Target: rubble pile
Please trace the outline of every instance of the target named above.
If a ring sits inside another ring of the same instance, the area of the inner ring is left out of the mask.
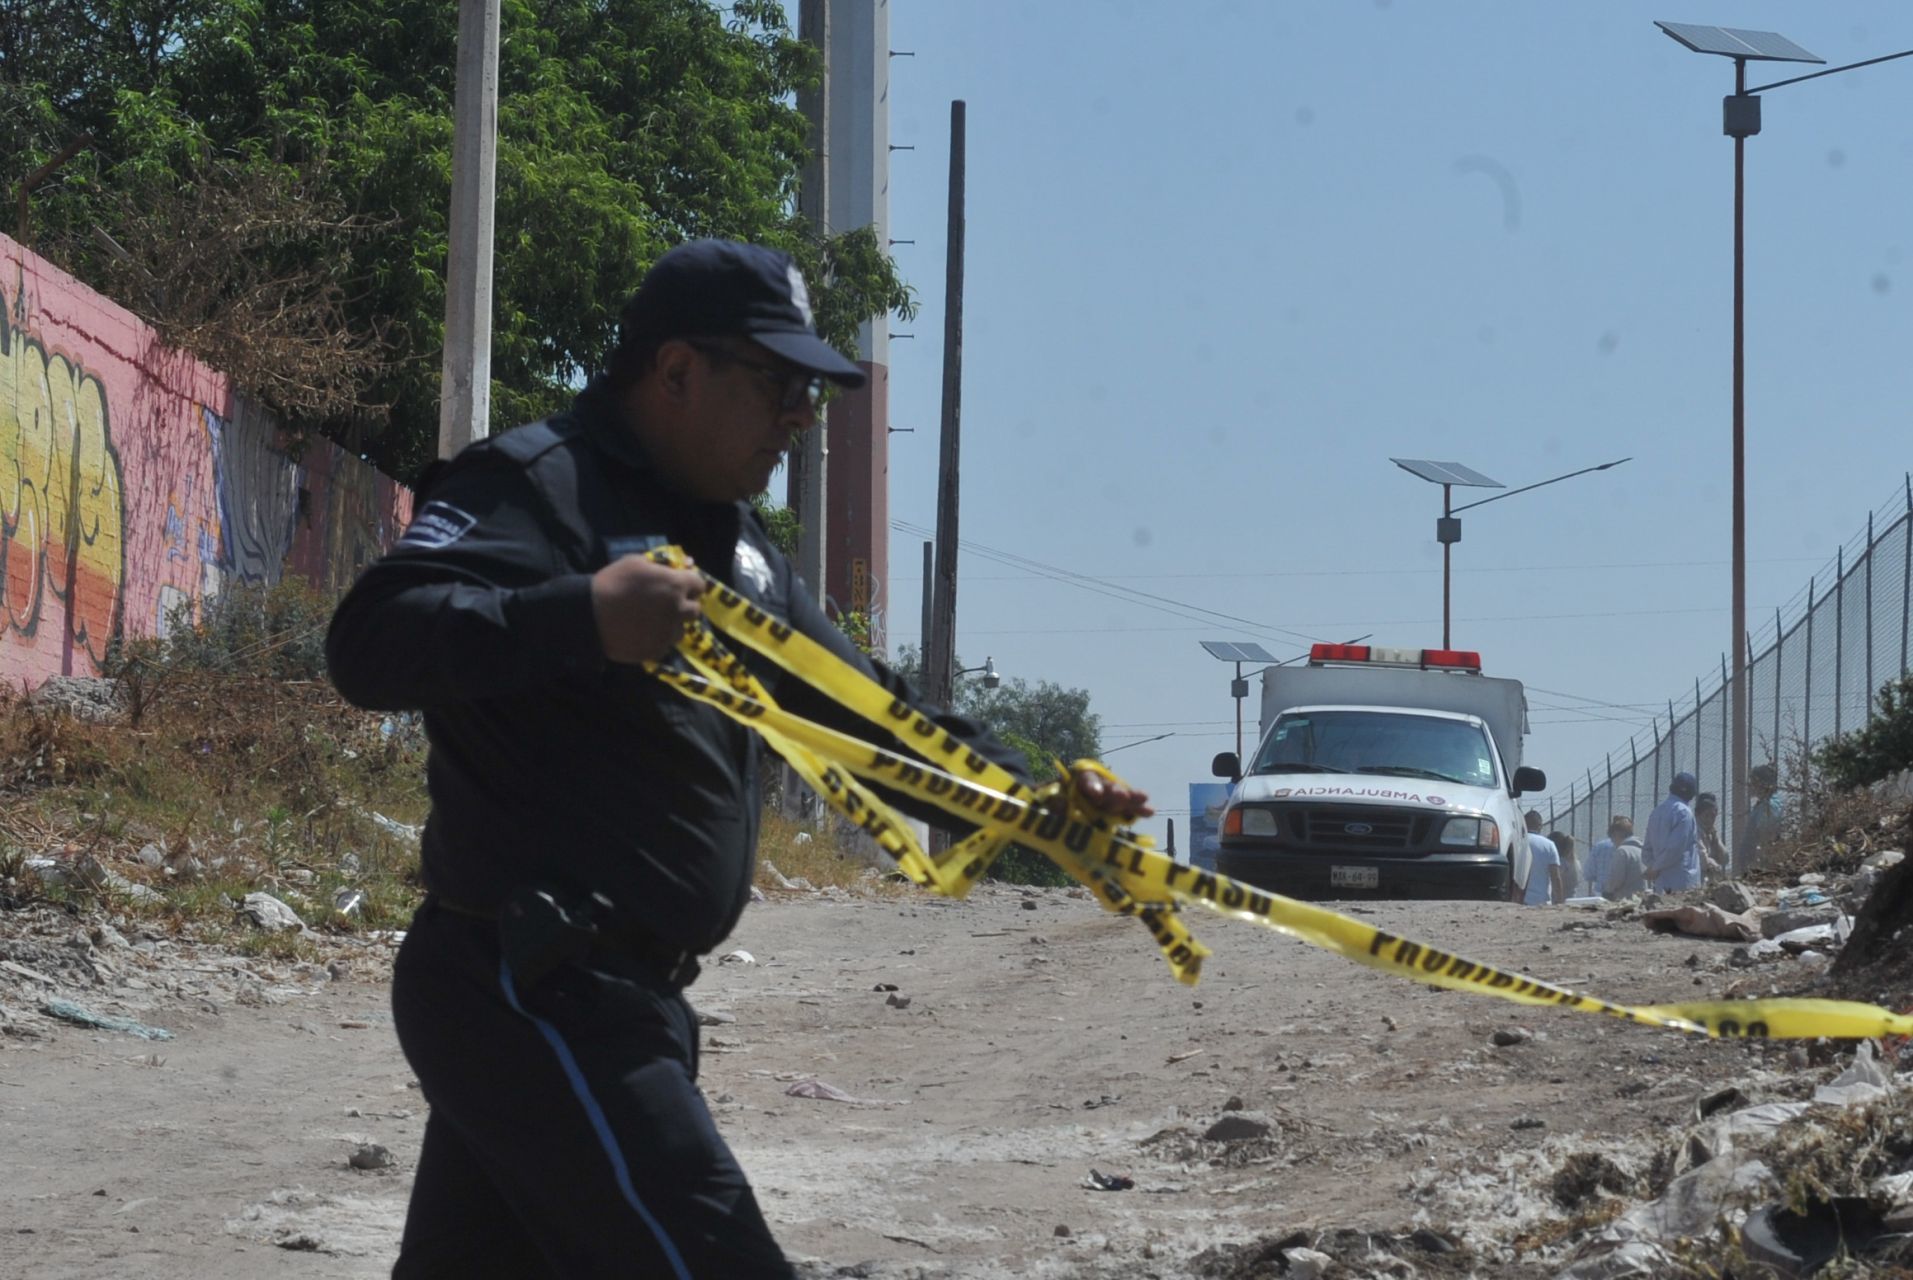
[[[0,936],[0,1036],[21,1045],[44,1038],[63,1022],[150,1040],[171,1038],[165,1027],[183,1012],[215,1015],[230,1006],[283,1005],[351,976],[355,958],[371,971],[384,971],[402,934],[382,930],[358,934],[310,935],[309,959],[288,960],[237,954],[221,943],[202,940],[191,925],[176,930],[134,916],[97,913],[82,918],[55,904],[35,904],[8,913],[5,936]]]

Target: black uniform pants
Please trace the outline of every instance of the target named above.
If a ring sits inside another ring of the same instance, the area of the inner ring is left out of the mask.
[[[396,960],[393,995],[398,1038],[431,1107],[394,1278],[398,1280],[655,1277],[671,1280],[788,1280],[795,1275],[770,1233],[744,1175],[719,1134],[696,1086],[698,1028],[683,995],[641,961],[601,957],[559,969],[531,991],[518,991],[502,964],[495,923],[452,913],[428,899],[415,918]]]

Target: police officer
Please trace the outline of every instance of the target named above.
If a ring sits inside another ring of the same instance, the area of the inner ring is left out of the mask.
[[[341,601],[327,639],[329,671],[342,694],[363,708],[424,710],[432,811],[421,842],[426,896],[395,962],[393,1001],[399,1040],[431,1106],[395,1277],[787,1277],[793,1274],[696,1088],[697,1025],[681,992],[736,923],[749,894],[760,809],[757,738],[731,720],[664,687],[635,664],[664,658],[699,607],[700,576],[653,563],[644,552],[676,543],[704,570],[917,703],[906,683],[862,658],[818,608],[747,505],[814,417],[825,380],[857,387],[865,375],[815,335],[804,279],[787,255],[758,246],[700,240],[663,255],[622,312],[617,349],[567,412],[472,445],[421,487],[413,524]],[[775,699],[797,713],[887,744],[891,735],[747,654]],[[1125,817],[1147,814],[1146,797],[1083,773],[1076,781],[1089,803]],[[964,719],[924,709],[981,754],[1020,771],[1020,759]]]

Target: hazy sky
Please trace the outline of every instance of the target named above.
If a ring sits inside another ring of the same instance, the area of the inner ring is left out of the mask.
[[[1439,489],[1395,469],[1389,456],[1458,459],[1513,487],[1628,454],[1633,463],[1470,513],[1455,560],[1456,643],[1529,685],[1535,727],[1526,755],[1562,782],[1625,741],[1634,724],[1718,667],[1729,623],[1731,145],[1719,128],[1732,62],[1688,52],[1651,25],[1656,18],[1777,30],[1835,64],[1913,47],[1913,8],[1883,0],[1834,6],[1370,0],[1163,3],[892,0],[894,110],[891,216],[898,260],[923,302],[892,360],[892,443],[892,516],[934,524],[949,101],[967,99],[969,144],[962,535],[984,546],[1177,601],[1160,612],[969,553],[961,560],[958,643],[964,661],[1090,689],[1110,748],[1164,731],[1176,736],[1109,757],[1185,828],[1186,788],[1232,740],[1229,668],[1198,649],[1199,639],[1255,639],[1286,657],[1297,635],[1432,647],[1440,642]],[[1748,143],[1750,617],[1769,620],[1898,487],[1913,454],[1906,412],[1913,375],[1913,58],[1776,91],[1765,99],[1765,132]],[[917,642],[919,536],[893,531],[890,642]],[[1257,623],[1204,620],[1185,604]]]

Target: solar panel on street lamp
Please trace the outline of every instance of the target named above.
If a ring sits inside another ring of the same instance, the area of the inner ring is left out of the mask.
[[[1250,642],[1200,641],[1202,648],[1212,656],[1221,660],[1235,662],[1235,675],[1231,688],[1236,707],[1236,756],[1239,766],[1242,750],[1242,703],[1248,693],[1248,682],[1242,675],[1242,664],[1246,662],[1254,663],[1273,664],[1278,660],[1260,645]]]
[[[1456,486],[1494,488],[1506,488],[1502,484],[1469,467],[1453,462],[1391,458],[1395,465],[1424,480],[1441,485],[1443,492],[1443,513],[1437,523],[1437,538],[1443,549],[1443,649],[1450,648],[1451,616],[1452,545],[1460,540],[1460,523],[1451,510],[1452,488]]]
[[[1447,462],[1391,458],[1396,465],[1416,476],[1437,484],[1476,487],[1501,488],[1505,486],[1472,469],[1455,462]]]
[[[1259,645],[1248,642],[1201,641],[1201,646],[1214,657],[1224,661],[1273,663],[1278,660]]]
[[[1671,37],[1692,51],[1754,61],[1774,61],[1822,64],[1826,61],[1776,33],[1697,24],[1677,23],[1656,20],[1655,24]]]

